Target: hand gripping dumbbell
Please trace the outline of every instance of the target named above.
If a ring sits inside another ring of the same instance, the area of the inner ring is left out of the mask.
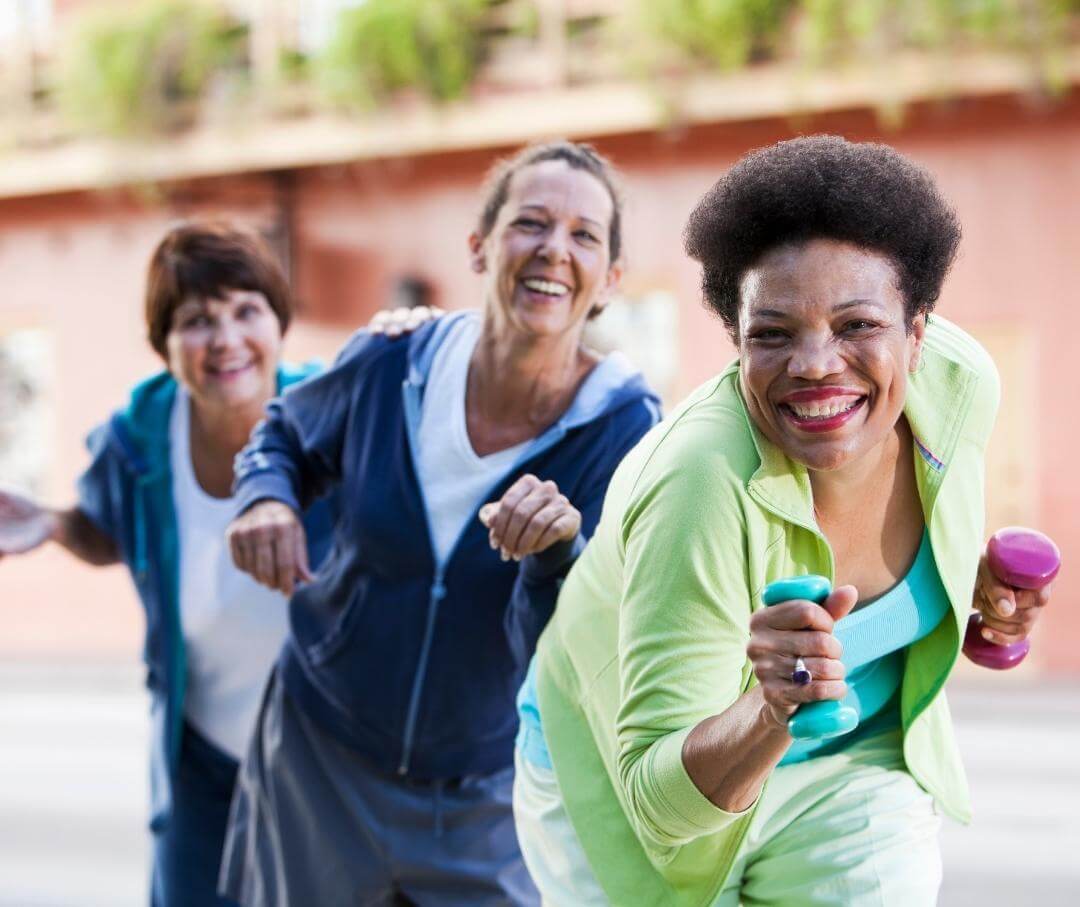
[[[788,720],[788,729],[794,739],[801,740],[825,739],[845,734],[855,729],[859,722],[859,714],[855,708],[838,700],[821,700],[801,705]],[[775,581],[766,586],[762,597],[765,605],[769,606],[796,599],[801,599],[823,604],[831,591],[831,583],[827,578],[817,575],[805,575]]]
[[[1011,527],[996,532],[986,547],[989,565],[994,575],[1009,585],[1019,589],[1039,589],[1054,579],[1060,567],[1060,552],[1048,537],[1033,530]],[[860,718],[859,699],[878,699],[884,691],[875,691],[873,679],[860,694],[851,691],[845,701],[823,700],[801,705],[788,721],[789,731],[796,740],[826,739],[848,733],[858,726]],[[990,643],[981,636],[981,617],[977,614],[970,618],[963,650],[977,664],[996,669],[1012,668],[1023,659],[1030,647],[1027,641],[1003,646]],[[777,581],[768,585],[763,592],[763,604],[772,605],[795,599],[803,599],[822,604],[832,590],[829,580],[822,576],[806,575]],[[844,651],[843,660],[848,673],[893,649],[892,644],[867,645],[865,631],[856,650]],[[839,636],[845,622],[853,618],[849,615],[837,623],[836,631]],[[914,642],[915,638],[908,638],[903,644]]]
[[[1060,567],[1060,552],[1052,540],[1040,532],[1020,527],[1008,527],[1000,530],[991,537],[987,545],[988,566],[995,577],[1017,590],[1038,590],[1050,583],[1058,574]],[[962,649],[969,659],[981,666],[997,670],[1009,669],[1019,664],[1030,651],[1030,643],[1027,639],[1011,644],[993,644],[982,637],[982,616],[978,612],[970,617]]]

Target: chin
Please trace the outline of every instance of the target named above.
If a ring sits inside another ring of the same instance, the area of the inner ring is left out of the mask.
[[[853,450],[851,444],[839,439],[823,442],[808,444],[800,439],[794,443],[782,445],[787,456],[803,465],[809,470],[821,472],[833,471],[847,466],[858,457],[857,451]]]

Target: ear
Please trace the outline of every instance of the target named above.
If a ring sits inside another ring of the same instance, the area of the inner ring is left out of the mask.
[[[921,365],[922,347],[925,335],[927,317],[925,312],[917,315],[912,323],[909,338],[909,349],[908,372],[915,373]]]
[[[618,260],[609,266],[605,279],[604,285],[597,295],[597,300],[589,311],[588,318],[592,319],[597,317],[606,309],[619,286],[623,273],[622,261]]]
[[[486,255],[484,251],[484,240],[475,232],[471,232],[468,238],[468,242],[470,255],[470,265],[473,271],[477,273],[484,273],[486,270]]]

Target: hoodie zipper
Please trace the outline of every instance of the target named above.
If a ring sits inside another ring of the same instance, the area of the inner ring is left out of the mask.
[[[420,383],[409,377],[403,383],[403,394],[407,439],[418,494],[421,500],[429,546],[435,566],[434,578],[429,593],[424,635],[407,709],[401,759],[396,770],[399,776],[407,775],[411,761],[422,693],[440,605],[447,592],[444,582],[446,569],[469,527],[469,522],[463,525],[444,562],[435,561],[435,546],[418,464],[416,434],[421,416]],[[489,500],[498,488],[527,461],[540,455],[562,440],[566,433],[563,423],[559,421],[533,442],[488,491],[483,500]]]

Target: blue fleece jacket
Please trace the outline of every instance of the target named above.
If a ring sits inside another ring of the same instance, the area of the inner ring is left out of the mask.
[[[615,355],[594,368],[563,417],[529,444],[516,463],[482,499],[497,500],[524,472],[554,481],[583,515],[580,537],[517,563],[501,561],[478,518],[469,520],[445,562],[436,562],[415,461],[415,443],[425,385],[436,350],[452,332],[462,330],[477,313],[458,313],[427,324],[407,338],[392,339],[360,332],[348,343],[333,368],[275,401],[236,464],[236,493],[240,512],[261,499],[277,499],[298,509],[335,486],[342,506],[331,553],[313,582],[295,592],[290,609],[291,633],[282,655],[281,670],[287,690],[308,713],[380,771],[417,779],[442,779],[498,770],[511,764],[517,724],[514,701],[536,639],[553,610],[560,582],[596,525],[609,478],[622,457],[658,419],[658,401],[640,375]]]
[[[171,375],[164,371],[140,383],[132,391],[128,405],[90,433],[87,444],[93,460],[78,481],[78,508],[117,545],[121,558],[130,571],[146,613],[146,632],[143,657],[147,667],[147,684],[151,693],[152,739],[151,768],[151,826],[157,830],[167,819],[171,803],[172,780],[177,770],[186,681],[187,661],[179,614],[179,542],[172,488],[168,424],[178,385]],[[326,554],[333,517],[329,504],[321,501],[304,516],[311,562],[317,565]],[[279,367],[277,377],[279,391],[317,372],[315,365]]]

